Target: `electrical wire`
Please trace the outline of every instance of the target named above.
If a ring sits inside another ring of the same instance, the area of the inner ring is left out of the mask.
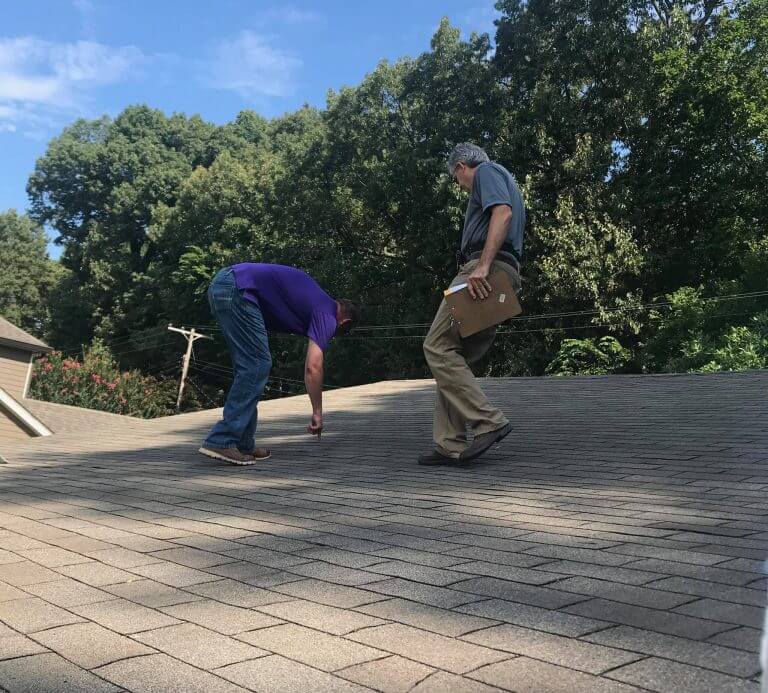
[[[514,318],[515,322],[535,320],[556,319],[573,317],[601,315],[616,313],[640,311],[675,306],[673,302],[663,301],[598,310],[594,309],[578,311],[568,311],[556,313],[547,313],[528,315],[524,315]],[[361,326],[354,329],[354,333],[404,329],[415,329],[429,327],[432,323],[405,323],[401,324]],[[708,297],[699,300],[703,303],[716,302],[764,297],[768,296],[768,291],[757,291]],[[190,327],[211,331],[222,331],[218,325],[212,323],[208,324],[191,325]],[[287,335],[271,335],[271,337],[278,337]]]
[[[280,376],[271,376],[269,381],[273,383],[276,381],[281,384],[279,389],[273,386],[266,385],[267,390],[283,395],[304,394],[305,390],[301,381]],[[190,365],[190,368],[203,375],[214,375],[231,381],[234,376],[232,369],[211,364],[204,368],[197,366]],[[283,380],[293,385],[301,392],[284,392],[282,385]],[[334,389],[342,389],[337,386],[327,385],[326,387]],[[302,385],[301,389],[297,385]]]
[[[220,406],[212,399],[208,396],[200,386],[196,383],[195,379],[188,374],[187,379],[193,387],[211,406],[216,407]]]
[[[542,328],[519,330],[513,329],[497,330],[495,335],[508,335],[512,334],[516,335],[547,332],[557,332],[574,330],[601,329],[610,328],[611,324],[589,324],[576,326],[560,327]],[[414,339],[418,338],[422,339],[426,337],[426,333],[410,335],[357,336],[353,333],[344,337],[344,339],[378,339],[383,340]],[[723,317],[753,315],[752,311],[745,312],[727,313],[718,314],[718,317]],[[513,318],[511,325],[516,322],[518,318]]]
[[[234,372],[232,366],[225,366],[211,362],[200,360],[196,361],[215,372],[220,373],[223,375],[232,376]],[[294,384],[304,390],[305,386],[304,381],[280,375],[270,376],[270,379],[287,382],[288,383]],[[343,386],[332,385],[328,383],[324,383],[324,388],[329,389],[343,389]]]
[[[556,319],[591,316],[671,307],[676,304],[666,301],[602,310],[589,310],[530,315],[517,317],[512,322],[513,329],[497,330],[496,335],[503,336],[605,329],[611,326],[604,324],[588,324],[527,329],[514,329],[514,325],[534,320]],[[424,339],[427,333],[422,331],[429,327],[430,323],[404,323],[400,324],[363,326],[354,330],[351,334],[343,336],[343,340],[361,340],[394,341]],[[127,337],[103,343],[107,346],[138,344],[135,348],[111,352],[117,357],[139,352],[155,350],[178,343],[178,340],[154,343],[158,336],[151,336],[166,328],[158,325],[137,338]],[[198,359],[193,348],[193,361],[204,369],[197,368],[199,372],[222,377],[232,377],[232,368],[204,360]],[[768,291],[752,292],[714,296],[702,299],[701,303],[712,303],[768,297]],[[176,359],[163,366],[157,366],[146,371],[147,374],[157,374],[177,363]],[[221,332],[221,328],[216,325],[190,325],[191,328]],[[420,330],[417,334],[380,334],[404,329]],[[718,317],[751,315],[751,312],[721,313]],[[302,381],[280,376],[280,380],[298,385],[304,386]],[[271,338],[294,338],[294,335],[271,335]],[[336,389],[341,386],[326,385],[327,388]],[[213,335],[214,339],[222,335]]]
[[[134,335],[118,338],[114,340],[101,342],[105,345],[109,347],[128,343],[135,340],[137,342],[144,342],[157,337],[150,337],[151,334],[163,331],[168,328],[161,326],[156,326],[142,331],[144,334],[138,336]],[[73,345],[58,349],[62,354],[66,355],[74,353],[80,353],[82,350],[82,345]]]

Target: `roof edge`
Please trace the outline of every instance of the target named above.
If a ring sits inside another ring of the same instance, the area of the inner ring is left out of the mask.
[[[48,427],[30,412],[25,407],[2,388],[0,386],[0,408],[10,412],[13,417],[20,421],[36,435],[42,437],[54,434]]]
[[[0,337],[0,345],[14,348],[32,353],[49,353],[53,351],[53,348],[43,343],[35,344],[15,340],[3,337]]]

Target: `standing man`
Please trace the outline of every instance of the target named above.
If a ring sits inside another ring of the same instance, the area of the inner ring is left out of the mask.
[[[214,426],[199,451],[204,455],[236,465],[251,465],[271,457],[270,450],[255,447],[254,436],[257,425],[257,406],[267,382],[272,363],[267,332],[291,333],[306,336],[308,341],[305,369],[305,382],[312,406],[312,414],[308,429],[309,433],[320,436],[323,427],[322,410],[322,393],[324,353],[334,336],[348,333],[359,320],[360,310],[347,299],[334,300],[307,274],[295,268],[275,264],[241,263],[219,271],[208,290],[209,304],[229,347],[234,373],[234,381],[227,395],[221,420]]]
[[[481,359],[493,342],[496,329],[492,328],[462,339],[452,321],[450,310],[443,300],[424,343],[425,356],[436,382],[437,396],[433,428],[434,450],[419,457],[418,464],[431,466],[472,461],[502,439],[513,429],[502,412],[488,401],[474,377],[469,365]],[[451,285],[467,282],[472,299],[483,300],[490,295],[491,289],[488,278],[493,271],[503,271],[507,273],[516,292],[520,290],[520,263],[522,255],[525,212],[522,197],[513,176],[502,166],[490,161],[485,151],[474,144],[462,143],[455,146],[448,159],[448,171],[458,185],[470,194],[457,255],[459,270]],[[475,438],[470,446],[467,441],[467,426],[472,428]]]

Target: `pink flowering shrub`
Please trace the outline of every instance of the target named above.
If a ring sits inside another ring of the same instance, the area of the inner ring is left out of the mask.
[[[177,384],[175,380],[160,380],[143,374],[137,370],[121,372],[107,347],[97,341],[85,352],[82,362],[55,351],[35,361],[29,394],[30,398],[144,418],[151,418],[173,414]]]

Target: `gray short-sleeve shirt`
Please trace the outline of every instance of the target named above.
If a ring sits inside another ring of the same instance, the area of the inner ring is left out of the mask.
[[[525,220],[525,210],[522,196],[514,178],[503,166],[493,162],[485,162],[477,166],[472,189],[466,211],[461,241],[461,251],[466,254],[469,249],[481,251],[487,237],[492,208],[501,204],[508,205],[512,212],[507,235],[506,243],[510,244],[517,254],[518,258],[522,257]]]

